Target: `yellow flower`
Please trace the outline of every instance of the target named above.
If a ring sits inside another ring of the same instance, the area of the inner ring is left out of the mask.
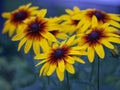
[[[43,51],[48,49],[49,48],[48,41],[57,42],[57,40],[54,35],[50,33],[50,31],[58,29],[57,25],[55,24],[57,23],[52,23],[48,20],[50,19],[44,18],[47,12],[47,10],[45,9],[43,9],[39,11],[35,17],[31,17],[31,18],[25,20],[24,23],[24,24],[20,33],[19,33],[12,38],[13,41],[17,41],[20,40],[20,42],[18,46],[18,52],[25,43],[25,45],[24,52],[27,53],[28,53],[30,49],[32,46],[33,44],[33,49],[35,53],[36,54],[40,53],[40,45],[41,47],[43,50]]]
[[[37,11],[38,7],[34,6],[36,7],[31,7],[30,8],[31,4],[30,2],[29,4],[21,6],[16,10],[15,10],[11,12],[6,12],[2,14],[2,17],[7,19],[7,20],[4,25],[4,27],[2,33],[4,34],[5,33],[9,33],[9,36],[12,36],[16,30],[16,32],[17,32],[21,31],[22,27],[23,21],[32,16],[35,15],[36,11]]]
[[[88,29],[86,32],[87,33],[79,34],[78,36],[79,40],[78,38],[79,44],[80,46],[86,48],[88,53],[88,58],[90,62],[93,62],[94,61],[95,51],[99,57],[103,59],[105,55],[104,48],[103,50],[103,45],[110,49],[114,49],[114,44],[113,46],[112,41],[113,43],[117,43],[120,44],[120,36],[117,34],[113,33],[114,31],[118,31],[118,30],[114,28],[109,26],[109,24],[105,23],[107,24],[99,25],[97,22],[97,20],[94,16],[94,20],[92,22],[92,26],[89,31]]]
[[[80,20],[80,22],[78,24],[79,27],[83,26],[82,27],[81,29],[80,27],[80,31],[79,29],[77,33],[80,33],[82,31],[83,32],[84,31],[91,26],[92,22],[91,24],[93,16],[95,16],[95,18],[97,18],[99,25],[106,23],[108,23],[113,26],[120,28],[120,24],[119,25],[118,20],[120,22],[120,16],[119,18],[120,15],[116,14],[106,13],[106,12],[95,9],[88,9],[86,10],[82,10],[81,13],[74,15],[72,18],[76,20]]]
[[[72,19],[73,16],[79,13],[81,13],[80,9],[78,7],[74,7],[73,10],[73,11],[69,9],[64,10],[68,13],[61,16],[60,17],[63,21],[63,23],[61,24],[64,30],[64,32],[71,34],[74,34],[72,33],[76,32],[78,24],[80,21],[81,20],[76,20]]]
[[[55,43],[54,43],[52,47],[46,52],[45,53],[36,55],[34,59],[40,60],[40,62],[37,62],[39,63],[35,65],[38,66],[42,64],[43,65],[40,70],[40,75],[42,75],[42,74],[46,76],[48,76],[52,75],[52,73],[56,70],[57,75],[60,81],[63,81],[64,79],[64,72],[66,69],[69,73],[74,74],[75,72],[73,65],[75,62],[76,61],[77,61],[83,64],[85,63],[82,59],[77,56],[86,55],[86,53],[81,47],[75,46],[71,46],[73,41],[74,41],[75,37],[76,36],[73,36],[66,41],[67,42],[63,41],[61,44]]]
[[[53,18],[49,18],[51,24],[52,23],[56,23],[57,26],[59,26],[58,29],[51,31],[49,32],[52,34],[58,39],[64,40],[68,37],[66,33],[64,33],[64,29],[62,28],[60,24],[62,21],[59,17],[55,17]]]

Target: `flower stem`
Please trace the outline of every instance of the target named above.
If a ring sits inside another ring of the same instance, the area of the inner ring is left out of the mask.
[[[98,56],[98,66],[97,64],[98,68],[97,72],[98,70],[98,78],[97,89],[99,90],[100,88],[100,58]]]
[[[68,90],[70,90],[70,85],[69,78],[67,70],[66,72],[67,84]]]

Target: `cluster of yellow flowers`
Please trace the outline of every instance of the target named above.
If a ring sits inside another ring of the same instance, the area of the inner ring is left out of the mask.
[[[64,14],[58,17],[51,17],[49,18],[45,17],[47,12],[47,9],[37,9],[40,7],[35,6],[31,6],[31,3],[21,6],[16,10],[11,12],[6,12],[2,14],[2,17],[7,19],[4,25],[4,27],[2,33],[8,33],[11,38],[12,36],[12,41],[20,41],[18,45],[18,51],[20,50],[23,45],[24,47],[24,53],[28,53],[32,47],[35,54],[34,60],[41,60],[37,63],[36,67],[42,64],[42,66],[40,70],[40,75],[48,76],[52,75],[55,70],[60,81],[64,81],[64,74],[65,70],[70,73],[73,74],[75,73],[75,69],[74,69],[73,65],[76,61],[82,64],[85,64],[85,61],[80,58],[84,55],[88,57],[89,62],[93,63],[94,59],[95,53],[101,58],[103,59],[105,56],[105,52],[103,46],[104,46],[110,49],[114,49],[114,45],[111,43],[116,43],[120,44],[120,30],[119,32],[120,24],[120,15],[107,13],[96,9],[91,9],[81,10],[77,7],[72,8],[74,10],[66,9],[66,14]]]

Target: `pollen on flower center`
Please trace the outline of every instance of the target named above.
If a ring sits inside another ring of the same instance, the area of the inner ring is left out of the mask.
[[[64,50],[60,49],[56,49],[54,52],[54,58],[58,59],[62,59],[60,58],[64,57]]]
[[[33,32],[38,32],[40,29],[41,25],[38,23],[34,23],[30,25],[30,30]]]

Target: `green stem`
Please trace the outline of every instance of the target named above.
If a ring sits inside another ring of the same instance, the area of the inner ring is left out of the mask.
[[[70,85],[69,78],[67,70],[66,72],[67,84],[68,90],[70,90]]]
[[[100,89],[100,58],[98,56],[98,85],[97,86],[98,90]]]
[[[90,78],[89,80],[92,84],[94,80],[93,76],[94,78],[94,72],[95,60],[91,65],[91,69]],[[88,90],[92,90],[93,88],[92,89],[90,85],[88,88]]]

